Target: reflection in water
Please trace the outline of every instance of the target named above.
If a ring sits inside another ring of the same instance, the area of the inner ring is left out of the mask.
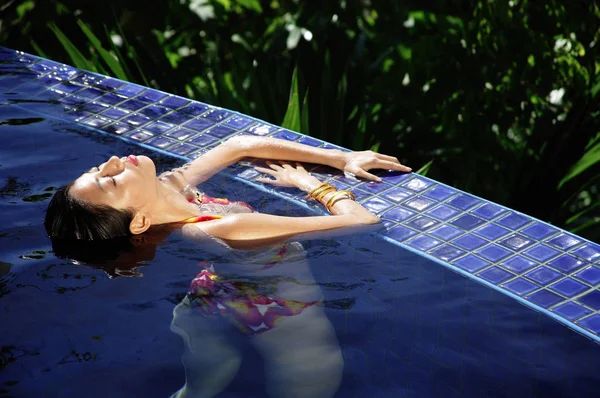
[[[321,305],[322,293],[314,281],[303,247],[298,242],[284,244],[272,249],[242,253],[231,252],[228,257],[239,257],[230,262],[203,263],[201,271],[192,282],[187,295],[175,308],[171,329],[183,338],[186,350],[182,359],[185,367],[186,383],[173,397],[211,397],[224,390],[235,377],[242,363],[244,347],[251,346],[260,354],[264,362],[266,391],[272,396],[309,397],[331,397],[337,390],[342,378],[343,358],[333,327],[327,318]]]

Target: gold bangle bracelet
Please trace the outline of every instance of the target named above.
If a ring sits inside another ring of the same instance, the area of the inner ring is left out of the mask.
[[[336,202],[340,200],[347,199],[355,200],[355,198],[351,191],[346,190],[342,190],[337,192],[336,192],[328,201],[326,205],[325,205],[328,211],[331,212],[331,208]]]
[[[333,186],[327,183],[323,183],[318,187],[313,190],[309,193],[309,197],[310,197],[314,198],[325,190],[332,188],[336,189]]]
[[[322,192],[315,196],[313,198],[319,202],[328,194],[334,192],[338,191],[337,190],[336,188],[332,186],[322,191]]]

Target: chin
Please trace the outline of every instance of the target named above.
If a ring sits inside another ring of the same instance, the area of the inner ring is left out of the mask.
[[[145,171],[146,170],[148,170],[148,172],[152,171],[152,174],[156,174],[156,168],[154,163],[151,158],[148,157],[143,155],[139,155],[141,156],[137,156],[139,163],[140,168]]]

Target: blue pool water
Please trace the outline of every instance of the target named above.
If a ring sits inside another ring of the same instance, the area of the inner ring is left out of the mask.
[[[322,385],[317,391],[335,390],[336,397],[467,397],[596,396],[599,380],[600,348],[596,343],[516,301],[371,234],[303,242],[308,263],[301,269],[282,265],[275,275],[251,279],[261,288],[271,288],[285,282],[321,291],[324,301],[299,317],[284,319],[259,338],[242,336],[234,327],[192,313],[188,331],[204,337],[196,354],[196,368],[209,372],[233,348],[241,363],[239,370],[214,376],[227,386],[220,397],[261,397],[273,389],[277,379],[288,378],[284,387]],[[7,99],[0,105],[0,277],[0,396],[167,397],[185,384],[184,345],[180,336],[172,332],[173,310],[180,305],[201,261],[244,266],[244,258],[216,257],[202,248],[172,237],[148,256],[138,271],[144,276],[109,278],[105,272],[55,258],[42,225],[43,213],[53,189],[72,180],[82,171],[113,154],[144,153],[142,149],[96,133],[74,123],[42,118],[35,111],[41,103],[14,103]],[[210,194],[245,200],[259,211],[290,215],[305,215],[307,210],[220,175],[201,187]],[[156,161],[158,169],[169,169],[179,161],[148,152]],[[342,354],[343,362],[327,366],[327,358],[337,352]],[[321,374],[301,375],[300,370],[322,366]],[[333,340],[313,331],[333,330]],[[290,348],[302,344],[304,355],[298,355]],[[217,338],[224,348],[219,351],[213,339]],[[202,356],[209,350],[215,354],[207,359]],[[233,280],[247,276],[229,275]]]

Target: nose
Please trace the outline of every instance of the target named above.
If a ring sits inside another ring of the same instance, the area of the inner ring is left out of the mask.
[[[102,176],[113,176],[119,174],[123,171],[125,167],[122,161],[116,156],[111,156],[109,160],[103,164],[100,170]]]

